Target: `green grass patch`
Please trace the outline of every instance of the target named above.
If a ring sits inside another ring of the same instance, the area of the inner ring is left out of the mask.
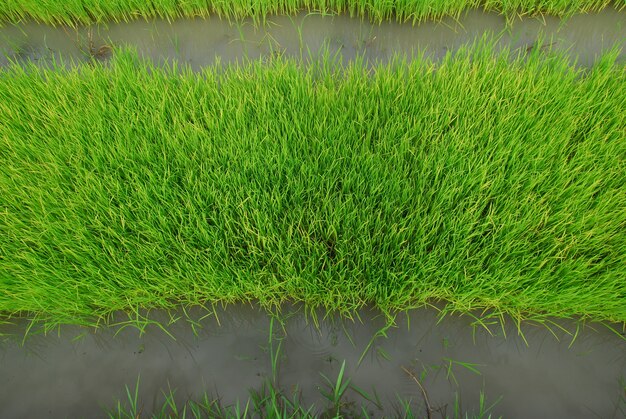
[[[304,69],[297,61],[281,58],[195,73],[185,67],[155,67],[130,52],[117,52],[110,66],[86,65],[68,69],[13,66],[0,71],[0,313],[27,313],[54,323],[92,322],[117,310],[226,302],[257,302],[269,308],[291,301],[347,313],[369,304],[389,313],[440,300],[448,302],[447,310],[492,309],[492,313],[527,318],[580,316],[602,321],[626,322],[626,70],[611,52],[589,71],[577,70],[563,57],[536,52],[527,58],[495,53],[482,43],[435,64],[423,58],[409,63],[400,59],[371,71],[361,60],[344,67],[325,57]]]
[[[370,1],[356,0],[231,0],[227,1],[209,0],[149,0],[0,0],[0,20],[15,22],[24,19],[34,19],[42,22],[72,24],[108,20],[128,20],[140,17],[148,18],[159,17],[169,18],[216,15],[234,19],[249,17],[261,19],[271,14],[290,14],[302,11],[330,13],[344,13],[354,16],[367,17],[376,21],[391,19],[414,22],[425,19],[442,17],[448,15],[459,16],[462,11],[478,7],[507,14],[547,14],[561,16],[600,10],[611,5],[622,9],[626,4],[625,0],[486,0],[374,0]]]

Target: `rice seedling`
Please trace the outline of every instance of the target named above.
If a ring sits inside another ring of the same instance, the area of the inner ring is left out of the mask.
[[[209,417],[230,418],[245,418],[250,417],[250,403],[249,401],[243,406],[239,403],[229,406],[223,406],[218,399],[212,399],[205,392],[199,401],[193,400],[189,400],[182,404],[177,401],[175,396],[176,391],[170,388],[168,392],[162,391],[163,401],[153,412],[145,410],[143,405],[139,398],[139,377],[133,392],[126,385],[126,397],[123,404],[122,400],[117,401],[114,408],[105,408],[103,409],[108,418],[125,419],[137,419],[142,417],[159,418],[181,418],[179,419],[192,418],[196,419]]]
[[[614,50],[589,71],[577,69],[561,56],[536,51],[527,56],[496,55],[492,48],[478,43],[436,64],[425,58],[410,62],[400,59],[374,69],[359,61],[343,65],[322,57],[305,68],[297,61],[283,58],[208,69],[199,74],[177,64],[158,68],[129,51],[118,51],[107,65],[45,68],[14,65],[0,71],[0,312],[9,315],[26,314],[51,326],[64,323],[103,324],[117,309],[138,313],[144,309],[254,301],[271,310],[286,302],[303,303],[312,314],[318,307],[350,316],[364,306],[374,306],[388,315],[436,301],[445,302],[444,312],[487,310],[482,317],[546,320],[547,316],[626,322],[626,209],[626,73]]]
[[[437,417],[448,418],[448,404],[434,406],[431,401],[424,383],[427,376],[432,372],[446,371],[445,379],[451,384],[458,386],[459,384],[452,370],[454,366],[462,367],[475,374],[481,375],[481,373],[476,367],[479,365],[450,359],[443,356],[441,364],[424,365],[421,361],[421,371],[418,373],[401,365],[402,371],[416,384],[423,402],[423,407],[425,415],[420,416],[427,418]],[[494,402],[487,405],[485,395],[482,389],[479,394],[478,409],[477,413],[472,413],[472,417],[491,417],[490,413],[498,403],[502,400],[502,395]],[[457,418],[466,417],[470,417],[468,412],[463,408],[459,391],[454,391],[455,399],[452,408],[452,417]],[[398,398],[399,400],[399,405],[397,409],[400,412],[411,412],[407,415],[403,415],[403,417],[413,417],[414,413],[409,401]]]
[[[114,409],[108,408],[103,409],[109,419],[134,419],[144,417],[157,418],[191,418],[195,419],[213,417],[239,419],[252,417],[273,418],[308,418],[323,417],[340,418],[344,417],[357,418],[367,418],[374,417],[365,405],[354,405],[352,410],[346,411],[332,409],[324,411],[319,409],[314,405],[305,408],[297,393],[290,397],[274,387],[267,381],[260,392],[252,389],[250,399],[244,403],[236,402],[231,405],[225,405],[219,400],[204,393],[199,401],[193,400],[182,401],[176,397],[176,390],[170,389],[162,392],[162,402],[158,402],[153,411],[145,410],[139,395],[139,379],[133,391],[126,386],[126,399],[117,401]],[[445,409],[435,409],[441,418],[484,418],[491,417],[490,411],[494,408],[497,402],[487,406],[485,394],[481,390],[477,413],[463,410],[458,393],[456,394],[451,416]],[[412,418],[419,418],[424,417],[422,412],[415,411],[411,401],[398,397],[399,410],[397,417]],[[340,400],[339,406],[345,405]],[[269,393],[263,393],[269,388]]]
[[[491,1],[465,0],[420,0],[416,1],[394,0],[390,1],[376,0],[366,2],[358,0],[232,0],[227,2],[212,0],[187,0],[183,2],[168,0],[155,0],[148,2],[140,2],[128,0],[103,1],[99,0],[51,0],[44,2],[37,0],[0,0],[0,20],[11,22],[32,19],[46,23],[71,25],[92,22],[129,20],[139,18],[172,18],[215,15],[231,19],[240,19],[251,16],[258,22],[263,21],[265,17],[271,14],[292,14],[302,11],[328,13],[342,13],[357,17],[367,17],[378,22],[390,19],[415,22],[431,18],[440,18],[447,15],[458,17],[465,9],[482,7],[487,10],[496,11],[509,15],[545,14],[563,16],[601,10],[609,5],[622,9],[626,3],[622,0],[570,0],[566,2],[555,0],[495,0]]]
[[[322,373],[319,373],[325,382],[326,389],[319,387],[322,395],[331,405],[322,417],[343,417],[346,412],[344,411],[348,406],[353,407],[354,402],[348,402],[344,400],[347,392],[351,390],[360,396],[365,400],[374,403],[373,397],[357,386],[351,383],[351,379],[345,377],[345,359],[342,364],[336,380],[332,380]]]
[[[108,417],[127,418],[132,419],[140,417],[143,411],[143,407],[139,406],[139,389],[140,377],[138,377],[135,387],[133,392],[126,384],[125,389],[127,406],[123,406],[121,400],[117,400],[116,406],[114,410],[108,410]]]

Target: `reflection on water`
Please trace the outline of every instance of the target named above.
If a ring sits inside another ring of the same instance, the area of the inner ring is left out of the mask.
[[[76,29],[29,23],[0,27],[0,66],[5,65],[11,60],[20,62],[28,60],[43,63],[62,57],[76,61],[87,61],[92,57],[104,61],[112,57],[111,47],[130,45],[158,64],[173,59],[187,63],[196,71],[219,60],[223,63],[239,60],[244,57],[261,58],[277,54],[299,57],[303,54],[316,56],[323,47],[345,61],[361,55],[371,62],[387,62],[394,54],[403,53],[410,56],[420,49],[435,60],[488,33],[499,35],[499,46],[525,52],[538,48],[553,48],[565,51],[573,57],[577,56],[579,66],[591,66],[600,54],[614,46],[623,47],[626,40],[626,21],[624,14],[610,8],[598,13],[576,15],[565,21],[552,17],[518,19],[508,26],[502,15],[474,10],[468,12],[458,21],[451,18],[414,25],[383,21],[381,25],[345,16],[323,16],[316,14],[270,17],[265,25],[256,27],[250,19],[233,25],[219,18],[201,19],[135,21],[128,23],[109,23]]]
[[[324,382],[321,373],[334,378],[345,360],[346,374],[354,384],[380,399],[381,409],[371,404],[368,408],[375,416],[394,415],[398,398],[411,401],[416,412],[423,412],[424,404],[420,390],[407,371],[422,380],[431,405],[452,411],[456,395],[460,395],[463,409],[477,412],[480,392],[484,391],[489,402],[499,401],[492,413],[509,417],[619,417],[626,369],[626,341],[604,326],[585,326],[572,343],[572,336],[555,326],[552,333],[544,327],[523,324],[525,343],[512,322],[504,328],[472,328],[470,317],[446,317],[439,324],[435,309],[421,309],[399,316],[395,326],[386,331],[387,337],[371,338],[385,326],[385,319],[373,312],[361,312],[362,323],[326,318],[316,328],[299,312],[294,311],[281,328],[274,324],[274,349],[282,338],[278,378],[281,388],[288,390],[299,386],[305,405],[327,406],[318,389]],[[64,326],[58,333],[31,336],[21,348],[19,338],[5,337],[0,346],[0,373],[5,381],[0,397],[0,417],[94,417],[102,406],[113,406],[115,400],[125,398],[124,385],[132,386],[140,375],[140,398],[146,412],[152,409],[161,390],[176,388],[178,399],[199,398],[204,392],[219,397],[224,404],[248,400],[248,389],[258,389],[272,373],[269,349],[270,317],[262,312],[242,305],[217,312],[201,321],[195,336],[188,321],[180,320],[167,328],[173,339],[156,326],[149,326],[143,337],[133,328],[92,330]],[[23,333],[27,322],[22,321],[3,331]],[[165,323],[168,318],[163,312],[150,316]],[[559,323],[571,332],[576,330],[575,323]],[[347,397],[361,404],[361,399],[354,393]]]

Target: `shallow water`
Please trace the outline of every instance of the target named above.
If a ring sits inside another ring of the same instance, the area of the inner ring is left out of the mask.
[[[601,418],[622,417],[626,411],[626,341],[604,326],[584,327],[573,342],[571,336],[553,326],[558,339],[545,328],[528,324],[523,326],[527,346],[511,322],[505,327],[507,338],[498,327],[491,327],[492,336],[483,328],[471,328],[471,317],[446,317],[438,324],[435,309],[421,309],[398,317],[397,326],[375,340],[359,365],[359,361],[373,336],[385,325],[384,319],[372,312],[361,312],[362,323],[334,319],[322,321],[317,329],[298,311],[286,320],[284,332],[274,323],[274,346],[282,336],[278,381],[282,389],[289,390],[299,386],[305,405],[325,406],[317,387],[324,384],[320,373],[336,379],[342,361],[346,361],[346,375],[352,382],[371,394],[376,391],[382,406],[368,404],[353,392],[348,394],[348,400],[366,404],[373,417],[396,417],[397,397],[411,401],[415,413],[425,414],[423,398],[415,382],[403,371],[404,367],[419,376],[424,373],[423,383],[433,408],[441,408],[452,414],[456,394],[464,411],[477,412],[480,390],[484,391],[488,404],[498,402],[491,412],[506,417]],[[76,327],[63,327],[59,334],[33,335],[22,345],[15,332],[25,331],[25,320],[0,329],[11,334],[0,342],[0,374],[3,378],[3,390],[0,394],[0,417],[97,417],[103,413],[100,407],[113,407],[115,400],[124,398],[125,384],[132,388],[140,375],[140,404],[145,412],[151,412],[163,389],[177,389],[176,399],[199,398],[203,392],[220,397],[223,404],[248,400],[248,389],[260,389],[263,381],[272,375],[269,350],[270,318],[262,312],[248,307],[235,306],[204,319],[196,335],[183,319],[167,328],[176,341],[155,326],[150,326],[142,337],[136,329],[124,328],[114,337],[115,328],[93,330]],[[151,316],[166,322],[164,312]],[[479,375],[460,363],[471,363]],[[574,332],[573,323],[560,323]]]
[[[396,52],[411,56],[420,50],[436,60],[487,34],[499,35],[498,48],[508,47],[524,53],[534,48],[553,48],[567,52],[572,58],[578,57],[578,65],[585,67],[592,65],[601,54],[613,46],[623,47],[626,42],[626,15],[610,8],[599,13],[576,15],[565,21],[552,17],[519,18],[507,25],[505,16],[474,10],[468,12],[457,21],[451,18],[426,22],[416,25],[388,22],[377,24],[344,16],[322,16],[318,14],[270,17],[265,25],[254,25],[251,19],[232,24],[219,18],[199,19],[137,21],[77,28],[57,27],[28,23],[0,27],[0,66],[6,66],[10,60],[47,63],[60,57],[80,62],[89,60],[91,55],[100,60],[108,60],[114,52],[109,47],[134,46],[140,53],[158,63],[173,59],[189,64],[195,71],[218,61],[225,63],[246,58],[262,58],[277,54],[298,57],[309,54],[315,57],[323,47],[344,61],[352,60],[359,54],[371,62],[387,62]],[[626,61],[624,50],[618,59]]]

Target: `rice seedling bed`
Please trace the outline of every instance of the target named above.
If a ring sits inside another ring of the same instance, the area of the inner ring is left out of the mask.
[[[12,66],[0,72],[0,313],[26,313],[49,323],[99,323],[115,310],[254,301],[269,309],[291,301],[346,314],[370,304],[388,313],[442,300],[448,303],[445,310],[462,312],[484,308],[495,318],[506,312],[515,318],[576,317],[625,322],[626,218],[626,71],[615,62],[616,52],[606,55],[591,71],[576,70],[563,57],[536,52],[521,58],[495,55],[487,42],[451,54],[436,66],[425,58],[408,63],[399,59],[371,71],[360,60],[343,67],[324,56],[304,70],[295,60],[281,58],[225,68],[211,67],[199,74],[182,67],[156,67],[128,51],[118,53],[108,65],[79,66],[71,69]]]
[[[388,19],[414,22],[431,18],[439,18],[446,15],[458,16],[463,10],[480,7],[490,11],[496,11],[509,15],[547,14],[559,16],[570,16],[575,13],[598,11],[610,5],[623,8],[626,3],[622,0],[570,0],[565,2],[556,0],[495,0],[491,1],[465,0],[397,0],[387,1],[377,0],[368,2],[361,0],[234,0],[225,2],[212,0],[156,0],[148,2],[131,0],[51,0],[44,2],[37,0],[0,0],[0,20],[14,22],[29,19],[51,23],[73,24],[98,21],[161,17],[171,18],[216,15],[237,19],[250,16],[260,20],[272,14],[292,14],[301,11],[348,14],[352,16],[367,17],[378,22]]]

